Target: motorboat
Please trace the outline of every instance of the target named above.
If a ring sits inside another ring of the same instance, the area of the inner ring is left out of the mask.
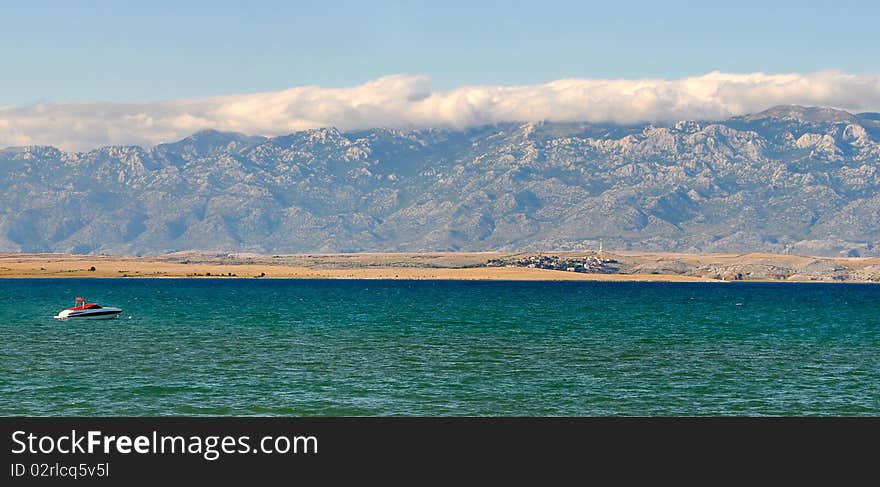
[[[76,297],[74,307],[66,309],[58,313],[54,318],[59,320],[78,319],[109,319],[116,318],[123,310],[115,307],[104,307],[94,303],[87,303],[83,297]]]

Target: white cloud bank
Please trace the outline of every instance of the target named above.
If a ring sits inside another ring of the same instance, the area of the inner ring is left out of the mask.
[[[427,76],[394,74],[351,88],[298,87],[276,92],[142,103],[77,102],[65,103],[41,103],[24,106],[0,107],[0,147],[19,145],[52,145],[69,150],[85,150],[109,144],[136,144],[146,146],[177,140],[205,128],[263,135],[278,135],[311,128],[334,126],[344,130],[381,127],[402,128],[443,127],[458,128],[505,121],[553,121],[630,122],[714,119],[760,111],[778,104],[828,106],[855,112],[880,110],[880,75],[854,75],[831,71],[808,74],[732,74],[716,72],[677,80],[651,79],[565,79],[537,85],[513,86],[467,86],[445,91],[432,91]]]

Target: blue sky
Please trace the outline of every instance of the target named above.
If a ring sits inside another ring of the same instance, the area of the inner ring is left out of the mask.
[[[433,89],[448,89],[471,84],[516,85],[540,83],[562,78],[678,78],[715,71],[730,72],[806,73],[834,69],[854,74],[878,73],[880,2],[550,2],[247,2],[187,2],[182,7],[179,2],[45,2],[29,1],[4,4],[0,20],[0,105],[25,105],[40,101],[98,100],[109,101],[161,100],[280,90],[305,84],[332,87],[352,86],[393,73],[430,75]]]

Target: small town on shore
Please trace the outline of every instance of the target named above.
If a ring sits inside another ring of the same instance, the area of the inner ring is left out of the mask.
[[[596,255],[588,255],[581,257],[561,257],[557,255],[548,255],[539,254],[518,258],[502,258],[490,259],[487,263],[487,267],[520,267],[562,271],[582,273],[600,273],[609,274],[619,272],[618,261],[610,258],[603,259]]]

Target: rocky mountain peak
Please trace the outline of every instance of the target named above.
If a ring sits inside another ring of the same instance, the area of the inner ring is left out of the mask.
[[[777,119],[801,122],[818,123],[859,123],[859,117],[845,111],[826,107],[808,107],[797,105],[779,105],[755,114],[745,116],[744,118],[751,121],[765,119]]]

